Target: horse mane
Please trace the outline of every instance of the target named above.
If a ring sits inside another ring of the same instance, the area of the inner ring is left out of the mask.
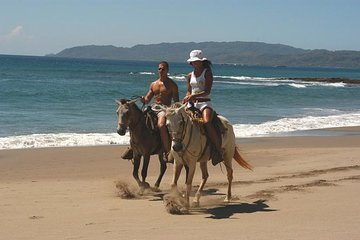
[[[134,103],[136,102],[130,101],[126,103],[128,104],[128,105],[132,107],[132,109],[136,111],[142,115],[143,115],[143,113],[141,109],[137,106],[138,105]]]
[[[166,108],[166,115],[172,115],[178,112],[178,111],[186,106],[186,104],[183,104],[179,102],[175,102],[175,103],[170,106],[171,107]]]

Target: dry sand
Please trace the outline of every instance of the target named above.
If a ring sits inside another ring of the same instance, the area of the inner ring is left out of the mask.
[[[0,239],[8,240],[27,239],[45,240],[64,239],[210,239],[337,239],[360,239],[360,135],[328,137],[297,137],[257,138],[239,142],[239,147],[244,158],[254,166],[254,172],[243,169],[234,163],[233,203],[227,204],[222,203],[226,189],[226,181],[225,168],[209,166],[210,176],[199,208],[192,208],[188,214],[180,215],[172,215],[167,212],[162,197],[169,191],[173,165],[169,164],[159,192],[150,191],[133,199],[123,199],[118,196],[117,181],[126,184],[137,194],[138,189],[132,177],[132,163],[119,158],[125,147],[117,146],[6,150],[0,150]],[[158,173],[159,163],[154,156],[150,164],[148,182],[153,186]],[[200,183],[200,172],[198,168],[193,185]],[[184,176],[178,181],[183,189]]]

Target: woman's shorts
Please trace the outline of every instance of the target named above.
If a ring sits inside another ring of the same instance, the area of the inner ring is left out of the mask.
[[[213,109],[213,107],[211,103],[211,101],[203,102],[196,102],[195,100],[194,105],[194,107],[198,108],[201,111],[205,108],[207,107]],[[188,107],[190,107],[190,105],[188,102]]]

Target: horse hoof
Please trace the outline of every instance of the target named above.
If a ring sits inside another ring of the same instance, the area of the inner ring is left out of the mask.
[[[139,187],[142,189],[146,189],[150,188],[150,184],[146,182],[141,182],[140,184],[139,182]]]
[[[200,203],[198,202],[193,202],[192,205],[192,207],[196,208],[200,207]]]
[[[230,203],[231,202],[231,198],[226,197],[224,200],[225,203]]]
[[[186,204],[183,209],[184,212],[189,212],[190,210],[190,204]]]
[[[142,187],[146,189],[150,188],[150,184],[146,182],[143,182],[142,185]]]

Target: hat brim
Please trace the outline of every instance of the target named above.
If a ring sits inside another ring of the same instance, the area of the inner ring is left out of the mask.
[[[207,60],[207,58],[203,58],[193,57],[194,58],[190,58],[186,61],[189,63],[197,61],[203,61]]]

